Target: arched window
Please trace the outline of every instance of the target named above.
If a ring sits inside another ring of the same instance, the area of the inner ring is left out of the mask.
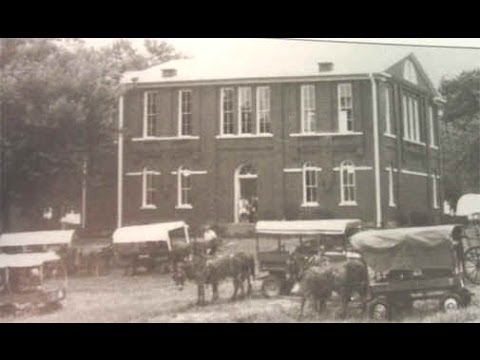
[[[407,60],[404,65],[404,79],[412,83],[417,84],[418,84],[418,80],[416,70],[413,64],[410,60]]]
[[[317,172],[317,168],[312,162],[308,162],[304,164],[302,174],[303,172],[303,204],[308,206],[309,205],[318,205],[317,191],[318,185]]]
[[[343,161],[340,167],[341,197],[341,205],[356,205],[356,195],[355,172],[355,167],[352,161]]]
[[[177,177],[177,193],[178,207],[190,208],[192,206],[191,201],[190,195],[191,189],[191,174],[189,170],[185,169],[181,166],[178,170]]]

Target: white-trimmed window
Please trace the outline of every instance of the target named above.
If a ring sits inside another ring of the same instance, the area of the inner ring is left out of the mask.
[[[192,208],[191,199],[191,174],[189,170],[179,167],[177,174],[177,208]]]
[[[391,165],[387,168],[388,176],[388,182],[389,202],[389,207],[396,207],[395,191],[394,176],[394,168],[392,164],[389,164]]]
[[[340,169],[341,201],[340,205],[357,205],[356,200],[356,194],[355,171],[355,167],[352,161],[345,161],[341,163]]]
[[[433,207],[434,209],[438,209],[439,208],[438,189],[438,176],[436,172],[434,172],[432,176],[432,191],[433,203]]]
[[[387,86],[388,87],[385,87],[383,91],[384,101],[385,123],[385,133],[390,135],[394,135],[394,132],[392,120],[391,96],[391,88]]]
[[[258,134],[266,134],[271,133],[272,129],[271,128],[271,123],[270,110],[271,98],[270,87],[266,86],[257,87],[257,103],[256,101],[257,107],[257,118]]]
[[[251,134],[254,132],[253,121],[252,95],[252,87],[238,87],[238,113],[240,134]]]
[[[437,146],[435,127],[434,117],[433,110],[432,106],[428,106],[428,122],[430,138],[430,145],[433,147]]]
[[[353,111],[352,90],[352,86],[349,82],[344,84],[338,84],[338,111],[339,131],[343,133],[346,132],[354,132],[353,119]]]
[[[192,92],[189,90],[180,90],[179,93],[179,136],[188,136],[192,135]]]
[[[418,99],[407,95],[403,95],[403,109],[404,135],[404,139],[416,142],[420,142],[421,140],[420,126],[419,109]]]
[[[234,134],[235,129],[234,128],[234,88],[222,88],[221,91],[221,134],[224,135],[230,134]]]
[[[303,206],[314,206],[318,205],[317,188],[318,188],[317,169],[312,163],[308,162],[304,164],[302,171],[303,179]]]
[[[301,107],[302,133],[314,133],[316,130],[316,106],[315,85],[301,85]]]
[[[145,92],[144,97],[144,110],[143,133],[143,137],[152,137],[156,135],[156,127],[157,119],[159,114],[158,97],[158,92]]]
[[[155,178],[159,173],[154,171],[150,171],[144,168],[142,174],[142,208],[149,208],[156,209],[156,195]]]
[[[404,79],[414,84],[418,84],[417,72],[416,71],[414,64],[409,60],[407,60],[404,65]]]

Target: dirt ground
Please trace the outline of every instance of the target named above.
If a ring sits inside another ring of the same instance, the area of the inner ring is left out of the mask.
[[[196,306],[196,285],[189,283],[182,292],[177,290],[169,276],[156,273],[125,277],[120,271],[116,271],[105,277],[77,277],[69,279],[67,297],[62,308],[46,313],[0,318],[0,322],[84,323],[166,322],[284,322],[361,322],[365,321],[355,303],[350,307],[348,319],[340,320],[336,315],[339,308],[339,301],[335,297],[329,302],[327,314],[319,315],[307,307],[304,318],[299,319],[299,298],[294,296],[271,299],[265,299],[260,294],[260,281],[255,281],[253,294],[250,298],[231,302],[229,299],[232,293],[233,287],[229,281],[220,286],[220,300],[216,303],[201,307]],[[472,305],[468,308],[446,314],[438,311],[436,304],[417,304],[411,313],[400,320],[406,322],[480,322],[480,287],[471,287],[476,295]],[[229,247],[251,251],[254,241],[244,240],[240,243],[230,244]],[[207,292],[207,299],[210,300],[211,293]]]

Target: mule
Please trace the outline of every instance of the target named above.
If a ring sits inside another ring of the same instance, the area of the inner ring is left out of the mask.
[[[209,284],[212,288],[212,302],[219,300],[219,286],[220,282],[228,278],[232,278],[234,289],[231,299],[236,300],[239,290],[242,298],[245,297],[245,292],[244,283],[247,282],[247,296],[251,295],[252,287],[251,282],[255,275],[255,264],[254,257],[242,252],[216,256],[209,256],[197,248],[196,252],[194,248],[189,256],[179,261],[177,260],[172,266],[172,278],[179,290],[183,289],[186,280],[190,280],[196,283],[198,291],[197,300],[197,305],[205,305],[205,289]]]
[[[323,313],[326,309],[326,302],[331,296],[333,292],[337,293],[341,299],[340,317],[345,318],[347,314],[348,306],[355,292],[359,294],[363,313],[365,312],[368,293],[368,269],[365,263],[359,259],[353,259],[338,263],[331,264],[323,259],[316,263],[308,262],[300,275],[300,285],[302,298],[300,312],[300,317],[302,317],[305,304],[307,300],[313,301],[314,307],[319,313]]]

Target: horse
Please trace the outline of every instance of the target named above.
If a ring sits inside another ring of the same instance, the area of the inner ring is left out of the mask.
[[[337,293],[341,299],[341,304],[340,317],[345,318],[349,304],[354,293],[357,292],[360,297],[362,305],[362,312],[365,313],[368,293],[368,269],[365,263],[360,259],[350,259],[337,263],[329,263],[328,260],[323,258],[307,262],[303,270],[299,275],[301,294],[302,297],[300,311],[300,317],[302,317],[305,304],[308,299],[314,302],[314,307],[319,313],[323,313],[326,308],[326,302],[331,296],[333,292]]]
[[[183,289],[186,280],[190,280],[196,283],[198,291],[198,295],[197,304],[202,306],[206,304],[205,297],[205,287],[209,285],[212,287],[212,302],[218,301],[219,297],[218,289],[220,282],[228,278],[233,280],[234,289],[231,300],[235,300],[240,289],[242,299],[245,295],[244,283],[247,282],[247,295],[251,295],[252,287],[251,281],[255,275],[255,262],[254,257],[248,254],[241,252],[219,255],[208,255],[201,247],[193,245],[189,256],[179,260],[177,256],[177,260],[172,263],[172,278],[179,290]]]

